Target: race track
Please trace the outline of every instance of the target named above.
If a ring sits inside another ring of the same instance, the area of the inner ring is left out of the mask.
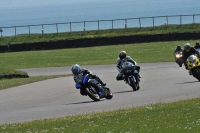
[[[88,113],[92,113],[102,111],[106,111],[146,105],[157,103],[174,101],[193,98],[200,97],[200,82],[193,77],[189,75],[187,71],[183,68],[178,67],[177,63],[171,62],[164,63],[138,63],[141,67],[141,82],[139,91],[133,92],[131,88],[123,81],[116,81],[117,70],[114,64],[110,65],[104,65],[84,66],[88,69],[99,76],[103,81],[105,81],[110,88],[113,93],[113,99],[109,100],[103,99],[98,102],[93,102],[89,97],[80,95],[78,90],[74,88],[75,84],[72,77],[65,77],[47,80],[29,84],[3,90],[0,90],[0,124],[30,121],[39,119],[59,117],[73,115]],[[67,74],[71,74],[71,67],[61,67],[59,68],[26,69],[20,69],[27,72],[28,72],[29,76]]]

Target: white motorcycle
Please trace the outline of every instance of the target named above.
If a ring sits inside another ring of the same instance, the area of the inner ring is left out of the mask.
[[[124,82],[125,80],[127,84],[128,83],[132,88],[134,92],[135,91],[139,90],[140,87],[139,84],[140,81],[138,71],[136,70],[136,66],[129,62],[124,62],[122,68],[121,72],[123,75]]]
[[[182,65],[184,62],[182,57],[183,55],[182,56],[182,51],[178,51],[174,53],[174,57],[176,62],[179,66],[180,67],[182,67]]]

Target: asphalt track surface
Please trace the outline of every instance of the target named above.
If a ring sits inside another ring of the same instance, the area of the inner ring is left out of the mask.
[[[188,72],[182,67],[180,68],[175,62],[167,62],[165,63],[138,63],[141,67],[141,76],[142,76],[140,84],[141,87],[139,91],[132,91],[131,87],[123,81],[116,81],[117,70],[114,64],[110,65],[105,65],[83,66],[87,69],[91,70],[93,73],[98,75],[101,79],[107,83],[113,93],[113,97],[111,100],[103,99],[98,102],[94,102],[89,97],[80,95],[79,90],[75,89],[75,84],[72,77],[65,77],[47,80],[2,90],[0,90],[0,124],[22,122],[48,118],[53,118],[74,115],[114,110],[146,105],[150,106],[151,104],[169,102],[200,97],[200,82],[196,79],[188,74]],[[71,67],[61,67],[57,68],[51,68],[29,69],[20,69],[29,73],[29,76],[48,75],[71,74]]]

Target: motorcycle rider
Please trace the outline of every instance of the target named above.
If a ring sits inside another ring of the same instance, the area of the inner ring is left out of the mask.
[[[77,86],[77,84],[81,84],[83,82],[79,79],[79,75],[86,76],[84,75],[89,74],[89,77],[98,81],[101,85],[105,87],[106,85],[106,83],[103,83],[101,79],[96,75],[94,75],[89,71],[88,70],[83,68],[82,70],[81,67],[77,64],[76,64],[72,66],[71,70],[74,76],[75,77],[73,77],[76,84]],[[81,87],[80,89],[80,93],[81,95],[85,95],[84,91],[82,91]]]
[[[194,47],[196,49],[200,48],[200,43],[198,42],[197,41]]]
[[[190,43],[186,43],[184,46],[183,55],[183,57],[185,68],[186,69],[188,70],[188,67],[186,63],[187,58],[191,55],[192,55],[196,54],[199,59],[200,57],[200,55],[198,51],[193,47],[191,47]],[[191,74],[191,72],[189,71],[190,76]]]
[[[137,65],[136,61],[134,61],[129,55],[128,57],[126,51],[121,51],[119,54],[119,56],[116,62],[116,67],[119,72],[116,78],[116,80],[123,80],[123,74],[121,73],[123,62],[127,62],[126,61],[133,63],[133,65],[137,66],[136,67],[137,72],[138,70],[138,75],[140,79],[141,77],[139,73],[140,71],[140,66]]]
[[[183,51],[180,45],[178,45],[174,51],[174,53],[179,51]]]
[[[183,52],[183,51],[180,45],[178,45],[174,51],[174,53],[173,53],[176,63],[178,63],[178,60],[175,54],[177,52]]]

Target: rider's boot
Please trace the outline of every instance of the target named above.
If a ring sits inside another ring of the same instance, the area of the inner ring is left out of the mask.
[[[102,86],[106,86],[106,83],[102,83],[104,82],[99,78],[97,80]]]
[[[189,69],[189,75],[192,75],[191,71]]]
[[[84,91],[80,89],[80,93],[82,96],[86,96],[86,93]]]

